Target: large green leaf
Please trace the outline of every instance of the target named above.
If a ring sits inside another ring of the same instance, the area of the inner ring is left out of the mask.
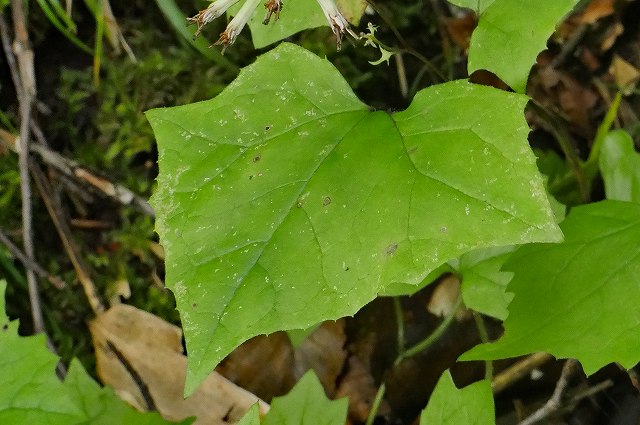
[[[640,204],[615,201],[606,201],[573,209],[561,226],[566,242],[554,245],[538,244],[522,247],[512,255],[505,268],[514,272],[514,277],[507,289],[516,295],[509,307],[509,315],[504,323],[505,335],[495,343],[479,345],[461,357],[465,360],[508,358],[540,351],[548,352],[560,358],[578,358],[587,374],[591,374],[610,362],[618,362],[630,368],[640,360],[640,250]]]
[[[479,69],[485,69],[493,72],[517,92],[525,92],[529,72],[539,53],[546,48],[546,41],[554,31],[556,25],[566,14],[570,12],[579,0],[495,0],[482,13],[478,26],[473,32],[469,52],[468,70],[470,74]]]
[[[483,380],[472,384],[462,389],[456,388],[448,369],[440,378],[429,401],[420,418],[420,425],[495,425],[495,418],[493,397],[489,381]]]
[[[220,94],[210,101],[147,112],[160,146],[158,188],[152,200],[157,214],[157,228],[166,252],[166,283],[176,296],[189,352],[188,394],[228,352],[250,337],[283,329],[304,329],[323,320],[351,315],[394,282],[418,285],[429,272],[451,258],[480,247],[561,239],[526,137],[528,132],[522,111],[527,98],[460,80],[421,91],[406,111],[393,114],[371,111],[356,98],[333,65],[296,46],[285,43],[261,57]]]
[[[0,280],[0,324],[3,328],[0,332],[0,376],[2,380],[0,387],[0,424],[59,424],[63,425],[128,423],[145,424],[169,424],[157,413],[140,413],[122,401],[109,389],[101,389],[86,373],[80,364],[74,361],[64,384],[55,376],[55,369],[58,358],[47,349],[44,335],[21,337],[17,333],[18,321],[10,322],[4,312],[4,294],[7,283]]]
[[[633,140],[629,134],[623,130],[616,130],[609,133],[604,140],[599,157],[599,165],[604,182],[606,195],[607,199],[629,201],[640,203],[640,155],[635,150]]]

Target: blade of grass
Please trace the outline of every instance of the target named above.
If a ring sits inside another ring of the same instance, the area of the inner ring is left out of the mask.
[[[37,0],[37,2],[40,7],[45,14],[50,23],[55,27],[71,42],[83,51],[89,54],[93,54],[93,50],[74,35],[59,19],[54,11],[50,7],[46,0]]]
[[[93,64],[93,76],[94,86],[98,87],[100,83],[100,72],[101,62],[103,50],[103,44],[105,25],[105,19],[103,10],[101,6],[100,2],[97,2],[97,7],[95,11],[96,27],[96,36],[94,49]]]
[[[71,17],[60,3],[59,0],[46,0],[50,7],[59,19],[66,25],[67,29],[73,33],[73,34],[77,34],[77,28],[74,21],[71,18]]]
[[[201,38],[194,38],[194,29],[187,27],[186,22],[186,17],[177,5],[174,0],[156,0],[156,3],[161,11],[176,33],[182,37],[185,41],[207,58],[219,65],[234,73],[239,72],[239,68],[234,64],[223,56],[218,50],[209,48],[207,42]]]

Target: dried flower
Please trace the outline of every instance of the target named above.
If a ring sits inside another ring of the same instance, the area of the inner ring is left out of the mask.
[[[336,36],[337,40],[337,47],[339,51],[342,44],[342,37],[346,31],[355,38],[359,38],[351,29],[349,24],[337,7],[333,0],[317,0],[325,15],[333,32]]]
[[[197,24],[197,29],[194,36],[198,36],[201,31],[202,27],[211,22],[225,13],[228,9],[230,7],[240,0],[216,0],[210,4],[207,8],[201,11],[193,17],[186,19],[190,22]]]
[[[215,45],[224,45],[225,48],[234,42],[237,37],[253,14],[257,6],[260,4],[261,0],[246,0],[238,12],[229,23],[223,33],[221,33],[219,38]]]
[[[272,15],[275,13],[275,22],[279,19],[280,12],[283,7],[283,0],[268,0],[263,6],[268,10],[263,21],[263,24],[268,24]]]
[[[257,7],[262,0],[246,0],[239,11],[228,24],[225,30],[214,44],[224,46],[223,50],[235,41],[237,37],[252,16]],[[333,0],[317,0],[324,13],[331,28],[337,39],[337,48],[341,49],[342,39],[345,32],[357,39],[359,38],[351,29],[348,22],[339,10]],[[205,9],[201,11],[196,15],[188,20],[196,24],[197,28],[195,35],[199,34],[203,26],[224,14],[231,6],[240,0],[215,0]],[[264,4],[266,11],[263,23],[268,24],[272,16],[275,14],[275,20],[279,19],[280,13],[283,7],[283,0],[267,0]]]

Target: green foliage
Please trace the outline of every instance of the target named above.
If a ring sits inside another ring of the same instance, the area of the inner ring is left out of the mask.
[[[530,70],[539,52],[545,48],[547,39],[554,32],[556,24],[577,4],[578,0],[495,0],[482,12],[478,26],[473,33],[469,50],[468,73],[481,69],[485,69],[493,72],[517,92],[524,93],[526,89],[526,84]]]
[[[507,289],[515,295],[509,309],[510,313],[504,324],[506,334],[497,342],[476,347],[461,357],[465,360],[508,358],[540,351],[548,352],[560,358],[575,358],[580,360],[586,373],[591,374],[611,362],[618,362],[628,368],[640,361],[640,312],[636,300],[640,297],[638,243],[640,239],[640,204],[615,201],[605,201],[574,208],[561,225],[566,238],[562,244],[534,244],[522,247],[513,254],[504,267],[515,274]]]
[[[506,291],[507,284],[512,280],[513,273],[502,271],[502,267],[513,251],[513,247],[491,248],[471,252],[462,256],[454,268],[461,277],[462,287],[462,294],[465,306],[483,314],[503,320],[507,317],[509,305],[514,295]]]
[[[3,383],[0,387],[0,423],[7,424],[39,423],[67,425],[124,423],[149,424],[169,424],[157,413],[141,413],[124,403],[109,388],[100,388],[86,373],[77,361],[72,362],[68,375],[64,382],[59,381],[55,374],[55,369],[58,358],[46,349],[45,336],[20,337],[17,332],[18,326],[17,321],[10,322],[5,313],[4,298],[6,282],[0,280],[0,360],[0,375],[3,379]]]
[[[264,418],[260,421],[257,405],[252,408],[239,423],[239,425],[283,425],[344,425],[347,417],[348,400],[345,398],[334,401],[327,399],[320,381],[312,371],[308,371],[286,396],[274,398],[271,408]]]
[[[495,423],[494,414],[493,397],[490,382],[485,380],[474,383],[462,389],[456,388],[448,369],[440,378],[426,408],[422,413],[420,419],[420,425],[489,425]]]
[[[524,97],[458,80],[420,92],[406,111],[390,115],[383,112],[369,112],[330,64],[293,45],[283,44],[243,71],[237,80],[214,100],[181,107],[150,111],[148,115],[158,139],[160,174],[153,202],[158,217],[156,226],[167,254],[166,285],[175,292],[189,352],[188,393],[236,345],[253,336],[282,329],[305,328],[321,321],[353,314],[388,285],[397,282],[417,285],[438,265],[475,248],[561,239],[532,154],[526,143],[527,129],[523,117]]]
[[[640,203],[640,155],[635,150],[633,141],[630,135],[624,130],[617,130],[609,133],[604,139],[599,158],[599,165],[604,182],[606,195],[607,199],[615,200],[628,201]]]

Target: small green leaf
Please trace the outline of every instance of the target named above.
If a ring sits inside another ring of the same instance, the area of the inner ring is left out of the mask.
[[[486,380],[476,382],[462,389],[456,388],[448,369],[440,378],[429,401],[420,418],[420,425],[495,425],[494,405],[490,382]]]
[[[2,381],[0,388],[0,423],[5,424],[40,423],[65,425],[79,423],[84,419],[83,412],[76,405],[55,374],[55,368],[58,358],[46,349],[45,335],[22,337],[18,336],[18,321],[10,322],[5,313],[5,297],[6,281],[0,280],[0,320],[2,327],[0,331],[0,374]]]
[[[333,401],[328,399],[320,382],[312,371],[308,371],[287,395],[275,398],[272,402],[270,410],[262,420],[262,425],[344,425],[347,417],[348,399],[344,398]]]
[[[0,388],[0,424],[56,424],[64,425],[129,423],[142,424],[169,424],[158,413],[140,413],[117,397],[111,389],[101,388],[89,377],[77,360],[73,362],[64,383],[57,378],[55,369],[58,358],[47,349],[44,335],[22,337],[17,334],[18,321],[10,322],[5,313],[4,295],[7,283],[0,279],[0,374],[2,381]],[[189,420],[181,423],[185,424],[193,422]]]
[[[514,277],[507,289],[516,295],[509,307],[509,315],[504,323],[505,334],[498,342],[478,346],[462,356],[462,360],[495,359],[513,357],[541,351],[550,353],[559,358],[576,358],[581,362],[586,373],[591,374],[610,362],[618,362],[628,369],[640,361],[640,308],[637,301],[640,297],[640,258],[638,249],[640,241],[640,204],[615,201],[606,201],[574,208],[561,225],[566,241],[560,244],[535,244],[522,247],[511,256],[504,269],[514,271]]]
[[[256,402],[249,410],[237,424],[238,425],[260,425],[260,419],[259,406]]]
[[[502,271],[501,267],[510,256],[514,248],[509,246],[502,248],[491,248],[474,251],[463,255],[455,268],[461,277],[463,299],[465,306],[481,313],[503,320],[508,316],[508,307],[514,295],[505,290],[514,273]]]
[[[524,93],[530,70],[540,52],[546,48],[546,42],[554,31],[557,23],[572,10],[579,0],[495,0],[482,13],[478,26],[473,33],[469,50],[468,74],[480,69],[485,69],[494,73],[517,92]]]
[[[382,111],[372,112],[355,97],[348,85],[331,64],[294,45],[285,43],[259,58],[215,99],[181,107],[152,110],[147,114],[158,139],[160,172],[153,202],[157,215],[156,225],[166,252],[166,283],[176,295],[190,358],[185,392],[190,393],[224,356],[249,337],[279,330],[301,328],[352,314],[392,284],[419,285],[430,272],[450,259],[477,248],[561,239],[527,140],[528,129],[522,112],[528,98],[460,80],[421,91],[407,110],[390,115]]]
[[[630,135],[624,130],[616,130],[609,133],[606,137],[603,144],[599,158],[599,165],[604,182],[606,195],[607,199],[615,200],[628,201],[640,203],[640,155],[635,151],[633,141]]]

